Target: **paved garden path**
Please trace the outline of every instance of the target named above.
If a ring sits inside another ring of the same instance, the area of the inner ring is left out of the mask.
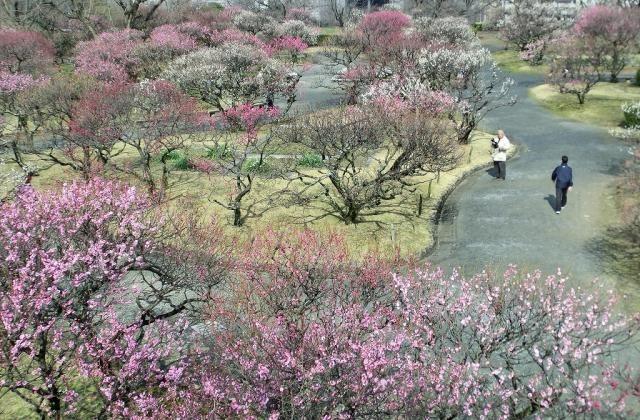
[[[516,105],[494,111],[483,122],[483,128],[492,132],[502,127],[519,148],[518,156],[507,163],[507,182],[497,181],[484,169],[469,177],[448,197],[437,231],[437,247],[426,259],[448,270],[458,266],[467,275],[489,267],[500,269],[507,264],[514,263],[525,269],[539,268],[547,272],[554,272],[559,268],[570,276],[576,284],[586,284],[596,277],[619,290],[632,295],[633,307],[640,303],[640,293],[635,285],[618,283],[604,275],[599,258],[590,251],[590,245],[617,216],[613,199],[613,183],[620,164],[627,154],[627,145],[610,137],[604,129],[556,117],[528,97],[528,89],[544,82],[539,75],[511,75],[515,80],[514,92],[519,98]],[[305,73],[300,83],[299,101],[296,105],[302,108],[331,106],[339,102],[339,93],[325,88],[333,72],[320,64],[314,64]],[[549,176],[563,154],[567,154],[574,171],[575,187],[569,198],[569,203],[560,216],[554,213],[552,206],[555,190]]]
[[[427,260],[447,268],[460,267],[464,273],[470,274],[486,267],[502,267],[507,264],[514,263],[526,269],[539,268],[547,272],[553,272],[559,267],[578,284],[586,284],[596,276],[606,282],[614,282],[603,274],[599,260],[589,249],[590,243],[603,231],[605,226],[616,219],[612,185],[616,173],[627,152],[627,146],[610,137],[605,130],[556,117],[532,101],[527,94],[528,88],[543,82],[539,76],[515,75],[518,104],[495,111],[483,122],[485,130],[494,131],[501,127],[519,147],[519,156],[507,163],[507,181],[496,180],[485,170],[472,175],[455,190],[446,202],[437,232],[437,246]],[[569,195],[567,207],[557,216],[553,210],[554,186],[549,176],[563,154],[567,154],[574,173],[574,190]],[[639,296],[631,284],[612,284],[616,289]]]

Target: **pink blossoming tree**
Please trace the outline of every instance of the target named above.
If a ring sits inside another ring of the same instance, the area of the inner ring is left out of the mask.
[[[604,5],[596,5],[585,9],[581,12],[574,26],[573,30],[583,41],[590,50],[590,55],[602,56],[606,58],[606,68],[610,74],[611,82],[616,83],[618,76],[629,60],[629,53],[636,50],[640,41],[640,14],[636,8],[626,8]]]
[[[0,341],[1,385],[23,399],[39,416],[59,418],[74,414],[89,417],[134,415],[144,401],[161,399],[162,391],[181,380],[188,334],[178,316],[196,310],[196,304],[221,278],[223,264],[214,255],[216,245],[210,240],[199,242],[200,230],[187,217],[176,215],[170,224],[158,225],[158,218],[149,218],[149,200],[133,188],[115,183],[95,179],[87,183],[79,182],[63,186],[61,190],[44,193],[28,188],[19,193],[15,201],[1,205],[0,255],[2,260],[0,274]],[[208,262],[195,264],[200,253],[209,253]],[[159,241],[166,233],[173,236],[170,246]],[[178,239],[187,231],[190,245]],[[82,404],[88,399],[95,401],[93,405]],[[215,227],[207,226],[205,231],[215,231]],[[192,290],[182,297],[179,291]],[[211,262],[215,270],[209,270]]]

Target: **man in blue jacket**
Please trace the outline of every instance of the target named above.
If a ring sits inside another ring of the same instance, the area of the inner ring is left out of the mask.
[[[551,181],[555,181],[556,191],[556,214],[560,214],[562,208],[566,207],[567,199],[567,193],[571,190],[573,185],[572,174],[572,169],[568,165],[568,156],[562,156],[562,163],[554,169],[551,177]]]

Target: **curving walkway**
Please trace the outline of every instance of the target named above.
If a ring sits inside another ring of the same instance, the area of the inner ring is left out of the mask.
[[[512,107],[496,110],[484,120],[485,129],[494,131],[502,127],[509,137],[519,145],[519,156],[507,163],[507,182],[495,180],[487,171],[481,171],[468,178],[454,191],[445,204],[438,231],[438,245],[427,260],[444,267],[460,267],[465,274],[471,274],[489,266],[501,268],[510,263],[514,263],[525,269],[539,268],[547,272],[553,272],[560,267],[564,273],[569,274],[575,284],[585,284],[597,277],[621,291],[635,295],[633,301],[639,296],[632,284],[615,284],[603,274],[597,257],[587,249],[589,244],[609,223],[616,221],[612,184],[617,170],[625,157],[627,148],[623,143],[612,138],[602,129],[558,118],[532,101],[527,94],[528,88],[543,82],[538,76],[514,75],[518,103]],[[574,189],[562,214],[556,215],[551,206],[555,191],[549,176],[563,154],[567,154],[574,173]]]
[[[464,274],[473,274],[487,267],[499,270],[512,262],[524,269],[541,269],[549,274],[559,268],[571,277],[576,285],[586,285],[596,277],[618,290],[631,295],[627,303],[636,308],[640,301],[640,292],[637,285],[617,282],[603,273],[598,257],[589,250],[589,244],[611,223],[617,221],[613,185],[618,168],[627,155],[627,145],[610,137],[604,129],[558,118],[528,98],[528,89],[544,82],[540,75],[510,75],[515,80],[514,93],[518,95],[518,104],[494,111],[483,122],[484,129],[490,132],[502,128],[519,147],[518,156],[507,163],[507,182],[497,181],[486,171],[479,171],[468,178],[447,198],[437,231],[437,245],[427,260],[448,270],[458,266]],[[318,56],[316,63],[307,69],[299,85],[298,109],[330,106],[339,103],[340,93],[325,87],[333,74],[332,69],[326,68]],[[574,173],[575,186],[561,215],[556,215],[552,207],[555,190],[549,176],[563,154],[568,154]]]

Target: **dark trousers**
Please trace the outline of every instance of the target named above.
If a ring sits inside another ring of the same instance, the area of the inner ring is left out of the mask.
[[[494,167],[496,171],[496,178],[506,179],[506,162],[504,161],[494,161]]]
[[[556,211],[560,211],[562,207],[564,207],[567,203],[567,198],[568,186],[566,187],[556,186]]]

